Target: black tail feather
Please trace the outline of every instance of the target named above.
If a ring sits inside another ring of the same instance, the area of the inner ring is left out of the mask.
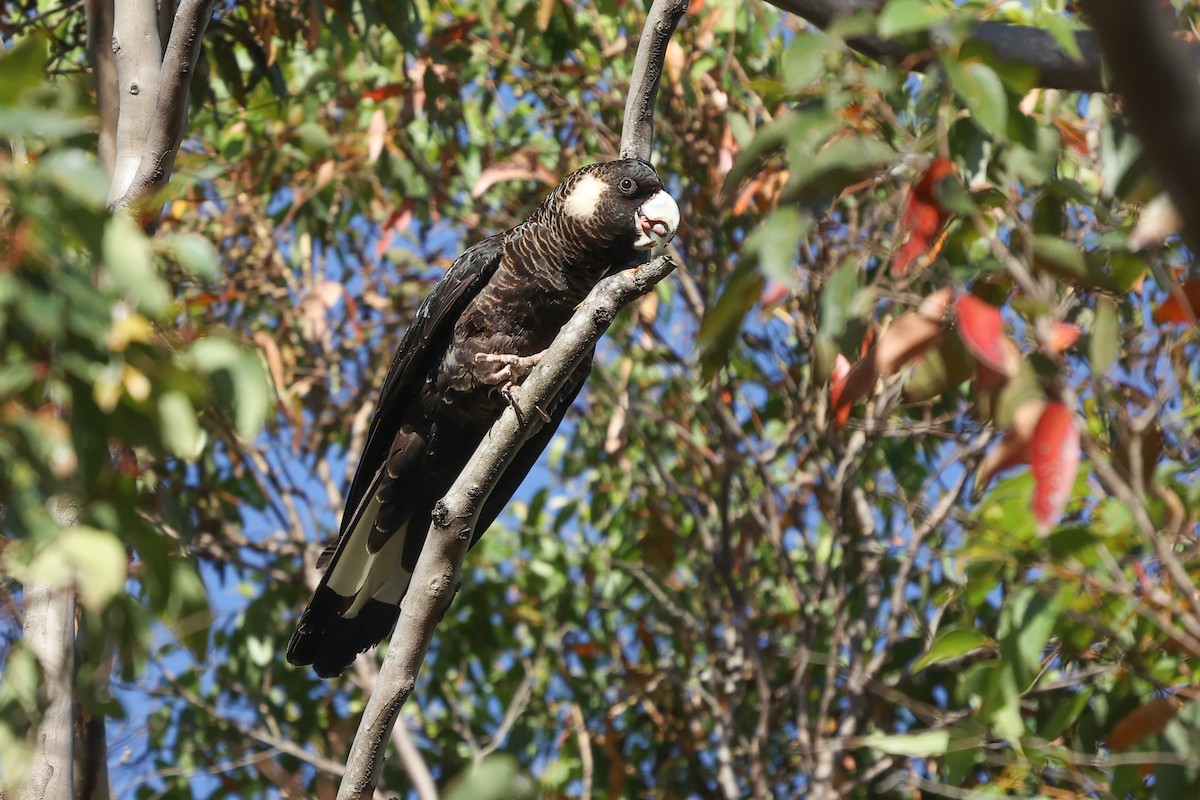
[[[353,617],[340,617],[345,608],[335,612],[332,606],[318,602],[323,591],[349,606],[353,598],[342,598],[327,587],[321,587],[302,618],[288,646],[287,657],[289,663],[298,666],[311,664],[319,678],[339,677],[359,654],[381,641],[391,630],[399,616],[399,607],[372,599]],[[322,623],[319,628],[314,623],[318,621]],[[309,612],[318,611],[316,617]]]

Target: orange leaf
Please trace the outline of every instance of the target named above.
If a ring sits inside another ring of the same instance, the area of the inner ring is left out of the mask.
[[[974,356],[983,364],[996,372],[1011,375],[1012,364],[1003,342],[1008,340],[1004,333],[1004,322],[999,309],[973,294],[967,293],[960,297],[956,305],[956,312],[959,333],[964,343]]]
[[[1072,149],[1084,156],[1089,156],[1090,150],[1087,139],[1087,129],[1083,124],[1074,121],[1070,122],[1056,118],[1053,123],[1063,137],[1063,142]]]
[[[1154,310],[1153,317],[1154,321],[1159,324],[1182,324],[1186,325],[1195,324],[1200,313],[1200,278],[1190,278],[1181,285],[1170,288],[1170,296]]]
[[[1110,750],[1124,750],[1136,745],[1148,737],[1161,733],[1177,712],[1175,704],[1167,697],[1157,697],[1147,703],[1136,708],[1129,712],[1114,725],[1107,738],[1107,745]]]
[[[1070,348],[1079,338],[1081,330],[1076,324],[1060,322],[1053,322],[1051,326],[1051,330],[1048,345],[1053,352],[1060,353]]]
[[[1080,461],[1080,441],[1078,428],[1072,411],[1059,400],[1047,404],[1039,419],[1031,441],[1030,457],[1035,486],[1032,504],[1040,533],[1046,533],[1058,522],[1073,488]]]

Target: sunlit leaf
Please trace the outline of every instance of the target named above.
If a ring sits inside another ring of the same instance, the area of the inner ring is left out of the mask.
[[[1079,433],[1073,412],[1059,400],[1047,404],[1037,424],[1030,445],[1030,456],[1035,485],[1035,490],[1032,505],[1040,532],[1047,533],[1059,520],[1073,489],[1080,462],[1080,446]]]

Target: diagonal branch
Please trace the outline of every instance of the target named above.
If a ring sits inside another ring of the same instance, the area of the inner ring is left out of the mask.
[[[1038,70],[1040,87],[1077,91],[1096,92],[1104,90],[1099,49],[1094,35],[1089,31],[1078,31],[1075,36],[1082,58],[1074,59],[1048,31],[1038,28],[995,22],[980,22],[967,39],[987,45],[1000,62],[1030,66]],[[839,20],[859,12],[877,13],[883,5],[882,0],[767,0],[770,4],[804,19],[822,30]],[[846,42],[851,48],[874,60],[897,63],[903,61],[908,68],[921,71],[937,61],[934,53],[909,61],[916,54],[902,42],[873,36],[852,37]]]
[[[538,423],[537,407],[550,407],[573,371],[580,365],[624,305],[647,292],[675,268],[669,256],[662,256],[647,264],[623,271],[601,281],[584,300],[529,377],[523,382],[517,409],[506,409],[443,499],[435,506],[431,527],[400,610],[400,618],[353,743],[337,800],[354,800],[369,796],[379,778],[388,736],[402,706],[411,693],[434,632],[459,586],[461,566],[483,503],[513,457]],[[530,421],[524,427],[519,420]]]
[[[461,569],[482,506],[522,444],[538,429],[538,408],[551,408],[565,383],[593,349],[623,306],[646,293],[675,268],[674,262],[666,255],[605,278],[588,294],[522,386],[517,407],[505,410],[446,495],[435,505],[431,525],[400,610],[400,617],[352,745],[337,800],[357,800],[370,796],[381,774],[389,733],[412,690],[436,628],[459,586]],[[636,56],[622,138],[621,155],[650,158],[654,102],[670,36],[687,8],[687,0],[654,0]]]

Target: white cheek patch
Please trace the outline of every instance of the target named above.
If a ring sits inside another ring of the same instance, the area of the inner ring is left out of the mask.
[[[593,216],[602,197],[608,189],[608,185],[600,179],[592,175],[583,175],[565,199],[564,204],[565,213],[575,218],[587,219]]]

